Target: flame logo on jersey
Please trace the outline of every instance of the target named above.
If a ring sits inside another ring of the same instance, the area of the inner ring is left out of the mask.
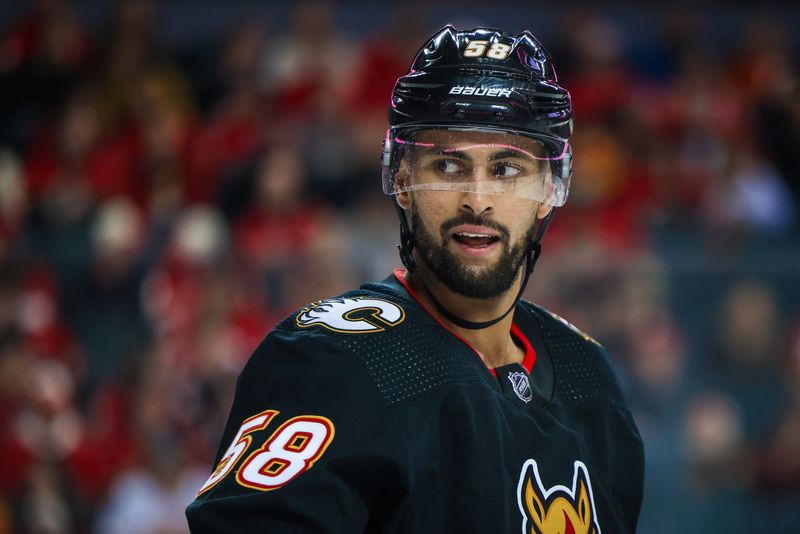
[[[295,319],[298,327],[307,327],[318,325],[336,332],[347,333],[367,333],[380,332],[391,326],[395,326],[403,321],[405,317],[404,310],[399,306],[386,300],[364,297],[354,297],[350,298],[337,298],[317,302],[302,309]]]
[[[574,462],[574,474],[571,489],[559,484],[546,490],[542,482],[536,460],[529,460],[523,465],[517,491],[519,508],[523,516],[523,534],[601,534],[596,515],[590,478],[585,464],[579,461]]]

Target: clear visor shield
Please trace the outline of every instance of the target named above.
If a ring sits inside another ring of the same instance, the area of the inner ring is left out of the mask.
[[[506,196],[533,200],[554,207],[562,206],[567,200],[571,173],[571,150],[568,143],[543,142],[516,133],[473,129],[432,129],[397,133],[390,129],[385,140],[382,167],[383,191],[387,194],[418,191],[447,191]]]

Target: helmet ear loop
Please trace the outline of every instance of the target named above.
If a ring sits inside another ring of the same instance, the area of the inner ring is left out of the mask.
[[[398,215],[400,223],[400,242],[397,246],[402,263],[411,274],[416,270],[417,266],[413,256],[413,250],[414,244],[413,239],[413,235],[410,229],[405,211],[398,202],[396,197],[393,197],[393,203]]]
[[[535,233],[527,253],[526,262],[526,270],[519,294],[518,299],[522,297],[530,277],[533,273],[534,269],[542,250],[542,240],[556,212],[556,206],[551,206],[549,213],[542,219]],[[567,150],[563,157],[567,160],[562,162],[561,175],[562,179],[566,179],[571,176],[572,168],[572,159],[571,148],[567,145]],[[534,221],[534,226],[538,223]]]
[[[531,243],[526,256],[526,269],[522,284],[517,299],[522,297],[542,250],[541,242],[548,227],[554,215],[556,209],[554,206],[542,221],[537,230]]]
[[[416,270],[417,266],[413,256],[413,250],[414,244],[413,237],[405,210],[400,204],[396,195],[392,195],[392,202],[397,212],[400,224],[400,242],[397,246],[401,261],[408,271],[413,273]],[[387,139],[384,143],[383,160],[383,165],[392,165],[392,174],[396,176],[400,167],[404,150],[404,146],[391,143],[391,134],[387,132]]]

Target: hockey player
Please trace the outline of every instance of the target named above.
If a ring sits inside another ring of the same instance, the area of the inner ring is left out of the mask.
[[[493,29],[459,30],[447,25],[421,48],[408,74],[398,80],[390,101],[389,126],[383,149],[383,190],[393,198],[400,218],[402,269],[382,281],[309,305],[293,314],[268,334],[242,371],[214,470],[186,512],[194,533],[304,532],[463,533],[617,534],[635,531],[642,496],[643,446],[603,347],[565,321],[520,298],[541,249],[541,240],[556,208],[566,201],[571,175],[572,111],[568,92],[559,85],[549,55],[528,31],[513,36]]]

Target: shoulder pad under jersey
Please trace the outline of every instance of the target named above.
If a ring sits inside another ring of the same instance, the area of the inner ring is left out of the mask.
[[[520,305],[534,316],[539,323],[542,334],[542,340],[553,363],[556,381],[556,396],[563,401],[571,403],[598,402],[625,403],[620,382],[609,361],[607,352],[598,342],[561,317],[543,308],[521,300]]]

